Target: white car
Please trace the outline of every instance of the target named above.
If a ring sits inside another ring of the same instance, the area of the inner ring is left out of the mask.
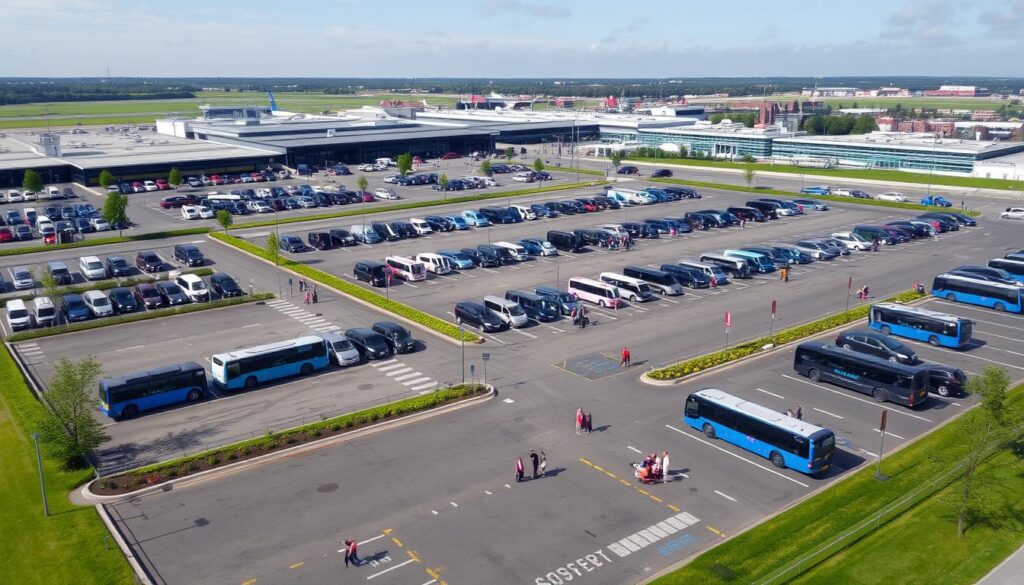
[[[357,168],[357,170],[365,172],[369,172],[378,170],[377,166],[373,164],[367,163],[363,163],[365,164],[360,164]]]
[[[182,219],[186,220],[190,220],[199,219],[200,215],[196,206],[189,205],[185,205],[181,207],[181,211]]]
[[[86,305],[91,313],[96,317],[100,317],[113,315],[113,307],[108,297],[103,292],[96,290],[85,291],[81,296],[82,300]]]
[[[533,175],[530,173],[517,173],[512,176],[512,180],[515,182],[522,182],[524,183],[529,182],[533,182]]]
[[[182,274],[175,279],[175,283],[189,299],[190,301],[195,303],[209,301],[210,299],[210,291],[205,282],[198,276],[194,274]]]
[[[22,196],[21,192],[15,189],[7,190],[7,202],[13,203],[20,202],[24,201],[23,194]]]
[[[110,231],[112,228],[111,224],[105,219],[101,218],[90,218],[90,223],[97,232],[102,231]]]
[[[146,180],[143,184],[144,184],[145,191],[149,192],[154,191],[158,191],[159,187],[154,182],[150,180]]]
[[[267,188],[261,188],[256,191],[258,197],[265,198],[272,197],[273,194],[271,189]]]
[[[106,270],[103,264],[97,256],[87,256],[85,257],[81,257],[79,261],[79,268],[87,280],[98,280],[106,278]]]
[[[198,213],[201,219],[209,219],[215,216],[213,210],[203,205],[194,206]]]
[[[1000,217],[1006,219],[1024,219],[1024,208],[1019,207],[1015,208],[1006,208],[1006,210],[1000,214]]]
[[[836,233],[832,233],[831,237],[842,242],[849,250],[856,250],[865,251],[871,249],[871,243],[861,236],[855,233],[849,232],[840,232]]]
[[[395,174],[391,175],[389,175],[385,177],[384,176],[383,182],[390,184],[396,184],[399,177],[399,175]]]
[[[391,200],[395,200],[400,199],[396,192],[392,189],[388,188],[377,188],[374,192],[375,196],[381,199]]]
[[[265,201],[261,200],[254,200],[247,203],[247,208],[251,211],[257,213],[270,213],[275,210]]]
[[[63,198],[61,190],[55,186],[51,186],[47,188],[47,194],[49,199],[56,199]]]
[[[903,202],[907,202],[908,198],[902,194],[897,192],[888,192],[876,196],[876,199],[884,201]]]
[[[21,194],[23,201],[33,201],[38,199],[37,193],[30,191],[25,191]]]

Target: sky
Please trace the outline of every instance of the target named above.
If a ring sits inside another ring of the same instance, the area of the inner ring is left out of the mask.
[[[1024,77],[1024,0],[858,0],[854,2],[734,0],[728,2],[650,1],[464,0],[417,1],[309,0],[1,0],[0,11],[0,76],[106,76],[166,77],[547,77],[679,77],[905,75]]]

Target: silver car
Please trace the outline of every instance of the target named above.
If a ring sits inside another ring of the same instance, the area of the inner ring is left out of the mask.
[[[826,260],[835,258],[839,255],[833,247],[822,242],[811,240],[800,240],[793,243],[793,246],[799,250],[808,254],[815,260]]]
[[[829,236],[820,236],[815,239],[833,247],[841,255],[850,255],[851,251],[849,247],[842,241],[836,238]]]

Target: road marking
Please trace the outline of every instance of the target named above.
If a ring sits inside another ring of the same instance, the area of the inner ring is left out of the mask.
[[[768,391],[761,388],[755,388],[756,390],[780,399],[784,399],[784,397],[775,393],[771,392]]]
[[[415,372],[417,373],[411,375],[415,378],[414,379],[403,382],[403,385],[410,386],[417,384],[420,384],[424,382],[431,381],[431,377],[424,376],[419,372]],[[407,376],[403,376],[395,379],[398,380],[407,379]]]
[[[901,440],[905,440],[905,438],[889,431],[885,431],[885,435],[886,434]],[[880,432],[883,432],[879,429],[872,429],[876,432],[882,433]]]
[[[527,332],[521,330],[517,328],[512,328],[512,332],[513,331],[520,334],[525,336],[531,339],[537,339],[537,336]]]
[[[289,565],[289,569],[296,569],[302,567],[305,563],[302,561]]]
[[[632,451],[638,454],[642,454],[642,451],[634,447],[627,445],[627,448]]]
[[[784,374],[782,375],[784,378],[803,383],[825,390],[844,397],[880,408],[884,409],[888,409],[885,405],[853,396],[847,394],[821,385]],[[899,410],[895,410],[889,409],[892,413],[906,416],[930,423],[934,422],[929,419],[910,413]]]
[[[400,376],[394,377],[395,381],[399,381],[406,380],[417,377],[418,376],[422,376],[422,373],[418,371],[410,374],[404,374]],[[392,375],[391,373],[387,375]]]
[[[1023,367],[994,360],[973,354],[966,354],[962,352],[955,351],[942,347],[938,347],[908,339],[907,338],[906,342],[924,347],[928,347],[932,349],[959,355],[965,355],[972,358],[1020,370],[1024,370],[1024,367]],[[989,348],[1000,350],[998,349],[1000,348]]]
[[[376,536],[357,543],[358,545],[362,545],[385,537],[385,534],[381,534]],[[339,552],[343,552],[343,549],[338,551]]]
[[[672,426],[666,424],[665,426],[670,429],[685,436],[714,448],[763,470],[809,489],[809,485],[792,478],[739,455],[738,455],[727,450]]]
[[[115,350],[117,352],[125,351],[129,351],[142,348],[146,346],[144,345],[137,345],[133,346],[122,348]],[[21,352],[24,353],[32,353],[30,352]],[[40,349],[39,353],[42,353]]]
[[[432,382],[418,386],[412,387],[411,390],[416,391],[417,391],[432,387],[432,386],[436,386],[437,382]]]
[[[247,328],[251,328],[256,327],[261,325],[261,323],[254,323],[252,324],[247,325],[240,327],[243,329]]]
[[[367,576],[367,580],[370,580],[384,574],[402,567],[416,561],[410,558],[409,560],[403,562],[384,570],[372,575]]]
[[[325,326],[314,327],[314,330],[318,332],[324,332],[340,330],[342,328],[336,325],[335,325],[329,325]]]
[[[396,363],[383,367],[378,367],[377,370],[382,372],[398,368],[406,367],[404,363]],[[407,371],[411,370],[410,367]]]
[[[414,368],[405,366],[401,369],[396,370],[385,373],[388,377],[392,377],[401,374],[413,371]],[[404,364],[401,365],[404,366]]]
[[[380,370],[380,366],[396,363],[398,359],[390,359],[390,360],[378,362],[370,365],[373,367]]]
[[[448,502],[450,503],[452,507],[458,508],[458,504],[452,501]]]
[[[878,458],[878,455],[862,448],[861,447],[860,451],[872,457]]]
[[[839,419],[844,419],[844,417],[827,411],[816,408],[813,408],[813,410]]]
[[[720,491],[716,490],[713,492],[720,496],[733,502],[737,502],[738,501],[734,498]]]

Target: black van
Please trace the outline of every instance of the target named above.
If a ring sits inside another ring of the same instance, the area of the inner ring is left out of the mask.
[[[313,248],[319,250],[324,250],[332,248],[333,244],[331,236],[328,232],[310,232],[307,236],[308,244]]]
[[[612,238],[608,233],[601,230],[591,229],[574,229],[571,233],[585,245],[605,247]]]
[[[769,219],[775,220],[779,218],[777,211],[778,206],[779,205],[763,201],[758,201],[747,201],[745,205],[760,211]]]
[[[507,210],[492,207],[479,208],[478,212],[486,218],[491,224],[498,225],[506,223],[512,223],[511,221],[507,221],[506,217],[508,214]]]
[[[370,260],[356,262],[353,270],[353,274],[356,279],[370,283],[373,286],[381,287],[387,285],[386,268],[385,264]]]
[[[330,230],[329,234],[332,244],[338,246],[348,246],[355,245],[357,242],[353,235],[347,230],[336,228]]]
[[[557,320],[559,317],[560,311],[557,304],[553,301],[545,298],[533,293],[515,290],[510,290],[505,293],[504,298],[518,304],[522,307],[528,318],[533,319],[539,322],[547,322]]]
[[[729,207],[725,210],[739,218],[747,221],[764,222],[768,219],[762,211],[753,207],[736,206],[732,207]]]
[[[561,251],[572,252],[576,252],[583,248],[584,245],[581,239],[572,233],[561,231],[552,230],[547,232],[546,239],[557,249]]]
[[[477,249],[475,248],[464,248],[459,251],[472,259],[475,266],[486,267],[497,266],[501,266],[501,258],[498,256],[486,256]]]
[[[622,274],[629,277],[639,279],[647,282],[651,290],[660,294],[672,296],[685,294],[681,285],[673,275],[661,270],[654,269],[636,266],[624,266]]]
[[[511,253],[507,248],[496,246],[492,244],[481,244],[476,248],[481,256],[489,259],[497,265],[503,265],[516,263],[513,257],[512,259]]]
[[[664,264],[660,266],[660,270],[673,276],[681,285],[693,288],[708,288],[710,285],[710,280],[708,276],[701,271],[677,264]]]

